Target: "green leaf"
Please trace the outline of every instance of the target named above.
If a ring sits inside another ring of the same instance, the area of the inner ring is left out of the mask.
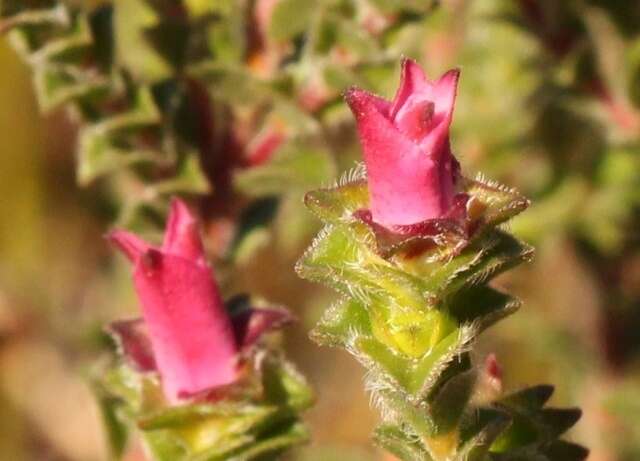
[[[202,169],[198,153],[197,151],[189,151],[182,154],[174,175],[169,179],[150,185],[148,190],[153,195],[159,194],[169,196],[180,194],[206,194],[211,192],[211,186],[207,177]]]
[[[311,338],[321,345],[346,347],[351,341],[354,336],[361,335],[371,336],[371,326],[368,313],[362,303],[353,299],[345,298],[332,306],[324,312],[322,317],[311,333]]]
[[[245,32],[245,23],[242,14],[244,9],[235,7],[241,12],[236,11],[235,14],[225,15],[224,21],[218,21],[209,29],[208,36],[208,43],[211,50],[211,54],[215,57],[215,62],[224,65],[239,65],[246,54],[248,43],[248,38]],[[210,5],[216,5],[209,0],[193,0]],[[235,2],[228,0],[229,4],[233,6]],[[227,0],[222,0],[224,4]]]
[[[485,182],[481,180],[475,181],[468,180],[464,187],[466,193],[479,202],[480,208],[477,212],[481,218],[484,226],[489,226],[494,227],[505,222],[525,210],[529,205],[529,200],[518,193],[515,189],[511,189],[496,183]],[[472,214],[474,212],[473,207],[469,207]]]
[[[376,371],[380,379],[392,384],[400,391],[404,392],[406,398],[414,402],[421,400],[429,393],[448,364],[465,351],[474,335],[474,329],[466,327],[453,332],[437,343],[435,347],[418,359],[402,356],[374,338],[363,336],[356,336],[351,342],[351,349],[358,359],[364,363],[366,367]]]
[[[363,61],[376,58],[384,52],[377,45],[376,41],[372,40],[370,35],[364,28],[358,27],[354,27],[352,20],[343,18],[337,18],[337,42],[335,46],[342,48],[347,52],[352,53],[357,56]]]
[[[490,448],[495,440],[508,426],[512,420],[506,412],[488,408],[481,408],[471,412],[461,426],[461,432],[460,436],[461,444],[456,457],[456,461],[485,461]]]
[[[119,459],[123,455],[126,448],[129,437],[129,427],[123,419],[121,412],[124,402],[120,399],[109,394],[98,382],[92,384],[92,388],[94,395],[97,400],[99,409],[103,424],[105,428],[108,442],[109,452],[113,459]]]
[[[205,82],[208,89],[215,98],[230,104],[237,105],[255,104],[259,101],[272,96],[270,89],[264,81],[259,80],[246,69],[238,65],[207,60],[203,62],[189,66],[189,74]]]
[[[527,448],[534,447],[541,449],[556,440],[578,421],[581,415],[581,411],[577,409],[566,409],[542,408],[551,395],[553,390],[550,386],[537,386],[526,389],[506,397],[495,403],[496,408],[505,410],[513,417],[513,423],[496,441],[493,448],[499,452],[509,453],[519,448]]]
[[[306,380],[291,363],[285,361],[282,357],[276,358],[268,356],[263,359],[261,370],[266,403],[267,402],[291,408],[297,411],[301,411],[310,407],[314,401],[314,397],[313,392]]]
[[[188,457],[188,461],[201,461],[226,460],[235,453],[241,451],[255,442],[255,437],[252,435],[239,435],[229,440],[225,441],[225,443],[219,443],[196,454]]]
[[[578,422],[582,415],[582,410],[575,408],[566,408],[561,409],[555,408],[548,408],[542,410],[540,414],[540,424],[544,429],[546,440],[553,440],[558,438],[561,436]]]
[[[229,461],[260,460],[273,459],[280,453],[291,446],[303,443],[309,439],[309,434],[304,425],[298,422],[293,423],[285,426],[279,431],[270,434],[246,447],[218,457],[208,457],[205,453],[189,461]]]
[[[239,261],[243,261],[249,258],[257,248],[261,247],[267,240],[261,238],[256,242],[255,237],[264,235],[268,227],[272,222],[275,217],[278,210],[280,201],[277,197],[265,197],[253,201],[242,213],[238,221],[235,235],[229,249],[229,257]]]
[[[233,0],[185,0],[184,2],[190,14],[194,17],[204,16],[214,14],[228,15],[233,9],[235,5]]]
[[[138,418],[137,424],[140,429],[145,430],[153,430],[173,428],[215,417],[220,418],[244,415],[260,414],[265,410],[259,407],[249,406],[242,404],[230,402],[222,402],[215,404],[197,404],[183,405],[157,410],[150,414],[145,414]]]
[[[377,444],[384,448],[403,461],[433,461],[422,445],[413,437],[403,432],[401,428],[395,425],[387,424],[383,424],[375,429],[374,438]]]
[[[428,410],[428,406],[418,403],[412,403],[407,400],[404,395],[395,392],[391,390],[384,390],[379,392],[379,395],[382,399],[383,404],[394,411],[406,427],[410,429],[411,434],[417,436],[424,441],[434,436],[437,430],[435,423],[431,418]]]
[[[127,403],[129,413],[138,409],[142,406],[143,402],[141,394],[142,382],[143,378],[133,370],[127,366],[122,365],[108,370],[101,379],[101,384],[107,393],[121,399]]]
[[[365,180],[353,181],[348,181],[349,177],[356,177],[363,174],[362,166],[347,174],[345,178],[347,181],[340,180],[341,183],[346,181],[346,184],[335,188],[321,189],[309,192],[305,196],[305,205],[324,222],[335,223],[344,220],[351,220],[354,212],[360,209],[367,208],[369,200],[367,184]]]
[[[441,434],[451,432],[457,428],[473,392],[476,380],[476,373],[473,369],[454,376],[445,383],[432,400],[430,409],[431,415],[436,427],[436,433]]]
[[[430,284],[444,288],[449,293],[461,288],[485,283],[501,273],[523,262],[530,260],[533,254],[533,249],[505,232],[497,230],[493,230],[464,250],[460,256],[454,258],[450,263],[443,266],[433,274],[433,277],[429,280]]]
[[[581,461],[586,460],[590,451],[579,445],[563,441],[555,441],[543,450],[549,461]]]
[[[271,39],[278,41],[287,41],[308,30],[313,13],[317,7],[314,3],[303,0],[281,0],[276,5],[272,14],[271,23],[269,24],[268,33]]]
[[[83,61],[91,57],[92,45],[92,38],[86,16],[82,15],[76,18],[64,35],[49,40],[29,57],[30,63],[35,67],[68,64],[76,66],[76,72],[81,71]]]
[[[515,409],[521,412],[530,414],[535,411],[540,410],[551,397],[554,391],[553,385],[538,385],[537,386],[529,387],[501,398],[498,402],[499,404],[509,408]]]
[[[429,11],[434,5],[434,0],[372,0],[372,3],[383,12],[390,13],[397,13],[402,11],[423,12]]]
[[[288,193],[315,187],[330,180],[333,176],[333,166],[328,152],[299,142],[294,142],[281,147],[270,160],[264,164],[243,169],[236,173],[234,177],[234,183],[240,191],[251,196],[259,196]]]
[[[182,461],[186,459],[187,451],[183,445],[179,437],[169,431],[161,430],[144,433],[142,439],[149,451],[154,461]]]
[[[107,80],[102,77],[83,74],[79,74],[73,69],[68,66],[57,67],[49,66],[43,66],[36,69],[33,76],[35,89],[39,107],[43,112],[47,112],[63,104],[75,101],[84,98],[96,98],[107,93],[109,89],[109,84]]]
[[[77,170],[77,180],[80,186],[86,186],[90,184],[98,178],[112,173],[138,163],[152,161],[157,155],[156,151],[122,149],[114,147],[107,138],[100,133],[89,128],[87,128],[80,133]]]
[[[2,21],[0,21],[1,30],[4,31],[17,27],[26,26],[39,26],[46,25],[64,27],[68,26],[70,22],[69,12],[67,6],[61,3],[51,7],[47,8],[52,2],[42,2],[41,4],[31,5],[18,1],[10,1],[4,0],[0,5],[0,16],[2,16]]]
[[[159,155],[154,149],[141,149],[131,145],[123,144],[123,137],[142,129],[156,126],[160,121],[160,115],[149,90],[143,87],[138,90],[133,101],[133,106],[129,111],[118,114],[94,124],[86,126],[79,135],[78,150],[77,181],[82,185],[87,185],[99,177],[137,163],[158,159]]]
[[[150,5],[145,0],[114,0],[114,36],[116,40],[116,59],[118,63],[126,68],[139,80],[146,83],[158,81],[168,77],[173,73],[169,63],[154,47],[147,37],[146,32],[159,24],[160,18]]]
[[[370,230],[364,223],[353,223],[349,225],[326,226],[297,264],[296,269],[301,277],[324,282],[345,294],[368,304],[377,299],[376,305],[385,306],[401,306],[405,309],[411,309],[417,312],[429,310],[427,290],[420,279],[407,273],[374,253],[368,243],[373,238]]]
[[[482,331],[501,319],[515,312],[521,306],[519,301],[508,295],[485,285],[478,285],[476,286],[466,287],[452,294],[445,299],[444,303],[449,314],[454,317],[459,324],[468,324],[473,323],[477,325],[480,331]]]

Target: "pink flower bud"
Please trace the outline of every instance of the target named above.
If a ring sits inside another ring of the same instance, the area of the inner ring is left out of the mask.
[[[502,380],[503,376],[502,368],[498,362],[496,355],[493,352],[486,357],[484,367],[485,379],[487,387],[496,395],[501,393],[502,391],[503,384]]]
[[[405,59],[402,64],[401,82],[393,101],[388,101],[357,88],[350,89],[346,94],[346,100],[355,116],[367,171],[371,213],[374,221],[384,226],[410,225],[427,220],[443,217],[453,204],[458,164],[451,152],[449,141],[449,127],[451,123],[459,75],[459,70],[451,70],[434,82],[428,80],[420,67],[414,61]]]
[[[272,158],[274,153],[284,144],[287,138],[286,127],[280,122],[274,123],[261,133],[256,136],[250,143],[247,149],[247,162],[249,167],[259,166],[267,163]]]
[[[175,402],[182,398],[233,382],[237,377],[239,347],[236,340],[234,329],[205,257],[196,222],[183,201],[173,200],[163,243],[160,248],[155,248],[129,232],[119,230],[111,233],[108,238],[133,262],[135,287],[142,306],[143,317],[147,328],[155,365],[161,377],[164,391],[170,401]]]

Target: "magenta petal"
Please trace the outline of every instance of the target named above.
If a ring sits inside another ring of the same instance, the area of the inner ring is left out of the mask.
[[[434,82],[430,81],[415,61],[407,59],[403,61],[400,85],[392,104],[357,88],[349,90],[345,97],[355,116],[367,171],[370,205],[373,220],[384,227],[402,226],[442,217],[452,204],[458,169],[458,165],[450,150],[449,141],[449,132],[455,101],[459,71],[453,69]]]
[[[401,81],[393,102],[390,112],[390,118],[396,120],[402,108],[407,105],[410,99],[414,97],[434,103],[434,112],[445,118],[450,119],[452,115],[457,91],[457,87],[460,74],[460,69],[453,69],[446,72],[441,78],[436,81],[429,81],[420,66],[414,61],[409,59],[405,59],[402,64]]]
[[[367,105],[375,107],[383,116],[389,118],[392,104],[388,101],[376,95],[356,87],[352,87],[344,92],[344,97],[348,104],[349,104],[352,111],[356,110],[358,106],[358,101],[354,101],[356,105],[351,105],[350,100],[351,98],[355,98],[359,100],[366,101]],[[358,116],[354,113],[354,115]]]
[[[422,88],[408,97],[418,97],[433,102],[435,107],[434,108],[435,113],[440,115],[444,120],[450,121],[453,113],[457,92],[457,88],[460,72],[458,69],[452,69],[445,73],[441,78],[434,82],[427,82]],[[405,102],[399,109],[407,102]]]
[[[286,138],[285,134],[279,130],[271,130],[250,144],[248,151],[248,162],[250,166],[257,166],[265,164],[271,159],[273,155],[282,145],[285,142]]]
[[[242,350],[247,350],[257,343],[266,332],[278,329],[284,325],[293,321],[294,317],[288,310],[281,308],[250,308],[242,311],[232,318],[233,325],[236,335],[236,339]]]
[[[391,118],[395,118],[399,110],[411,95],[419,92],[423,92],[431,86],[422,68],[412,59],[404,58],[401,65],[401,78],[400,83],[392,104],[389,114]]]
[[[459,164],[451,152],[449,137],[444,140],[444,145],[434,152],[435,160],[439,167],[439,173],[440,197],[442,210],[445,212],[453,205],[455,193],[455,185],[459,172]]]
[[[444,74],[433,86],[433,100],[436,106],[436,110],[446,112],[451,117],[453,113],[457,91],[458,83],[460,75],[460,69],[451,69]]]
[[[183,396],[195,394],[214,387],[228,384],[236,379],[236,365],[237,349],[232,326],[208,266],[198,264],[181,257],[150,250],[136,265],[134,279],[137,291],[142,304],[143,316],[148,327],[155,359],[161,376],[165,394],[173,403]]]
[[[441,146],[440,140],[444,139],[448,139],[449,128],[452,120],[460,72],[457,68],[447,72],[432,86],[431,97],[434,104],[434,118],[433,122],[434,126],[433,132],[421,142],[422,147],[428,151],[437,151]]]
[[[157,371],[156,365],[152,350],[151,344],[146,327],[142,319],[132,319],[113,322],[107,327],[107,331],[116,342],[122,355],[136,368],[140,371],[145,372]]]
[[[123,230],[116,230],[109,233],[106,238],[128,258],[131,262],[135,263],[139,258],[143,254],[149,250],[151,246],[134,234]]]
[[[405,135],[414,142],[424,144],[424,140],[437,129],[440,124],[436,115],[434,103],[428,100],[419,98],[410,98],[409,102],[403,107],[397,118],[394,122],[395,126]],[[432,148],[426,151],[429,152]]]
[[[164,252],[180,256],[186,259],[197,262],[200,264],[206,264],[203,247],[199,233],[197,220],[194,218],[186,204],[182,201],[178,199],[174,199],[171,204],[165,235],[162,248]]]
[[[370,95],[362,90],[352,89],[346,95],[346,99],[356,119],[367,171],[371,212],[375,221],[386,226],[411,224],[440,216],[445,211],[444,202],[441,196],[440,169],[435,160],[421,150],[419,146],[401,134],[377,108]]]
[[[442,147],[442,143],[448,136],[448,132],[453,113],[459,75],[459,70],[451,70],[444,75],[436,82],[426,82],[421,85],[416,85],[413,92],[401,100],[401,104],[394,105],[393,122],[398,129],[420,145],[425,152],[431,155],[438,153]]]

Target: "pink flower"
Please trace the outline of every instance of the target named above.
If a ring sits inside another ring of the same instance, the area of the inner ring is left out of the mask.
[[[367,171],[371,213],[374,221],[386,227],[409,225],[444,216],[454,203],[455,183],[458,171],[458,164],[451,152],[449,141],[449,128],[452,118],[459,75],[459,70],[450,70],[437,81],[429,81],[418,64],[406,58],[402,64],[401,82],[393,101],[388,101],[355,87],[347,91],[346,100],[355,116]]]
[[[285,125],[280,122],[276,122],[260,133],[250,142],[247,148],[247,162],[249,167],[259,166],[265,164],[272,158],[274,153],[284,144],[287,138]]]
[[[132,233],[120,230],[113,231],[108,237],[133,263],[133,277],[137,294],[141,303],[144,322],[138,320],[115,322],[110,329],[117,338],[125,355],[142,371],[159,371],[165,395],[171,402],[231,383],[238,379],[240,359],[243,350],[253,345],[264,331],[279,325],[290,318],[285,310],[275,309],[246,310],[231,319],[206,260],[196,221],[182,201],[173,200],[162,247],[151,246]]]

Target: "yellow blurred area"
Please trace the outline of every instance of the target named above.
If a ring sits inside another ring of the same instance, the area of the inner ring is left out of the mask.
[[[0,112],[0,131],[2,135],[0,145],[0,213],[0,279],[4,285],[10,281],[16,281],[38,269],[39,264],[37,256],[42,254],[45,243],[46,231],[43,217],[44,193],[41,158],[43,154],[43,136],[42,125],[36,122],[40,116],[33,97],[29,71],[17,58],[4,39],[0,39],[0,100],[3,108]]]
[[[56,175],[73,164],[72,145],[61,151],[59,137],[67,137],[56,120],[44,121],[36,106],[29,72],[4,40],[0,39],[0,195],[0,367],[0,459],[17,461],[34,459],[89,460],[105,459],[104,443],[95,404],[80,370],[65,348],[75,339],[59,334],[62,324],[69,333],[73,331],[72,323],[80,324],[79,308],[88,286],[82,282],[90,279],[94,252],[87,243],[99,236],[97,229],[87,223],[87,216],[77,212],[77,200],[68,193],[74,186],[72,173]]]

